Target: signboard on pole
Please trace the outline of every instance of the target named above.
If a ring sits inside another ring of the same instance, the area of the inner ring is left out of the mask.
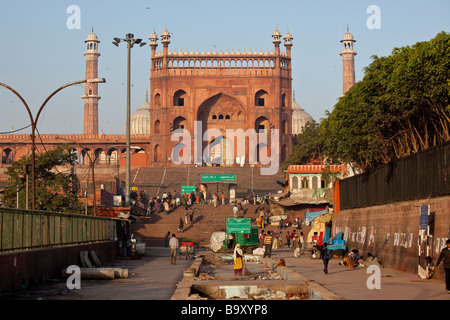
[[[192,192],[196,193],[195,192],[195,188],[196,190],[195,186],[182,186],[181,188],[181,192],[182,196],[184,194],[188,194]]]
[[[428,226],[429,207],[428,205],[422,205],[420,209],[420,230],[427,230]]]

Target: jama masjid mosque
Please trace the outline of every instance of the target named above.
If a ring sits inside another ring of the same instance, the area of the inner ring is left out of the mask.
[[[202,150],[208,150],[205,156],[214,161],[218,158],[224,166],[235,165],[240,161],[249,164],[249,146],[243,148],[226,136],[227,129],[242,130],[254,129],[259,137],[267,135],[267,143],[259,143],[256,147],[258,152],[270,154],[272,144],[277,143],[280,163],[285,160],[291,151],[294,135],[301,133],[305,124],[313,119],[296,101],[292,86],[292,73],[291,52],[294,37],[288,32],[283,36],[277,28],[272,35],[273,50],[269,51],[236,50],[215,52],[171,51],[169,47],[172,38],[166,28],[161,35],[161,40],[154,31],[148,40],[151,51],[150,86],[145,101],[131,116],[131,142],[134,147],[131,156],[131,167],[172,166],[171,153],[180,141],[171,141],[171,133],[178,128],[194,133],[194,124],[201,124],[202,135],[208,128],[222,133],[224,138],[218,143],[214,138],[202,142]],[[98,133],[98,109],[100,97],[97,83],[86,83],[84,96],[84,121],[82,134],[41,134],[36,145],[37,153],[69,143],[78,155],[78,166],[89,166],[94,160],[97,167],[124,167],[125,135]],[[0,150],[2,157],[0,168],[0,182],[5,180],[6,166],[31,152],[31,139],[29,134],[1,134],[0,139]],[[343,95],[355,82],[354,57],[356,53],[353,48],[354,38],[348,31],[342,39],[343,49],[340,53],[343,58]],[[100,40],[93,31],[85,40],[86,79],[98,78]],[[269,134],[278,128],[279,135],[274,142]],[[243,157],[236,159],[239,152]],[[157,50],[161,44],[162,50]]]

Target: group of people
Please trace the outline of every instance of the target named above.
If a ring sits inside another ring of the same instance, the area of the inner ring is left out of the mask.
[[[182,217],[181,219],[180,217],[178,230],[182,232],[184,232],[184,226],[191,225],[195,224],[194,223],[194,209],[186,204],[184,209],[184,223]]]
[[[147,207],[147,216],[151,217],[152,214],[159,213],[163,213],[167,215],[176,208],[181,205],[190,207],[194,204],[198,204],[203,203],[203,193],[198,193],[197,195],[193,192],[180,194],[178,191],[174,190],[173,193],[169,192],[164,192],[161,197],[157,196],[148,201],[146,205]]]
[[[266,256],[271,257],[271,252],[276,249],[280,247],[285,247],[289,248],[293,250],[294,257],[299,257],[304,252],[306,248],[303,232],[297,233],[295,229],[291,232],[286,231],[285,236],[282,231],[278,233],[271,231],[267,231],[261,230],[259,236],[260,247],[264,249],[264,257]]]

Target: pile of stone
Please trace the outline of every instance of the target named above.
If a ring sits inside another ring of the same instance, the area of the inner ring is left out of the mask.
[[[215,278],[211,276],[206,273],[199,273],[198,277],[195,277],[194,280],[199,281],[208,280],[212,280]]]
[[[268,271],[265,275],[261,275],[255,278],[255,280],[282,280],[281,276],[277,274],[278,273],[272,271]]]

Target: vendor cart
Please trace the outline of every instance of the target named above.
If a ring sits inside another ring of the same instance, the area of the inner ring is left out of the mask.
[[[180,244],[179,250],[179,254],[180,256],[184,255],[186,256],[186,260],[188,260],[189,257],[193,258],[194,256],[195,251],[194,244],[194,240],[192,239],[181,239]]]

